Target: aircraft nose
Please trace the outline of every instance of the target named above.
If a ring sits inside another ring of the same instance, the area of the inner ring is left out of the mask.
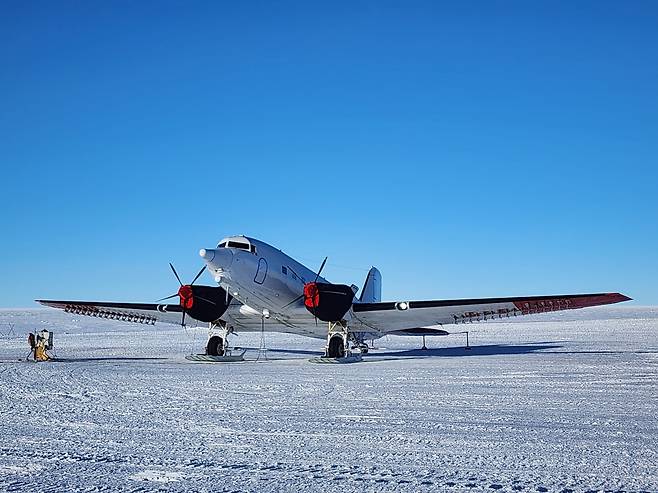
[[[214,270],[219,270],[226,271],[231,265],[233,258],[233,254],[231,250],[223,248],[219,249],[200,249],[199,254],[204,260],[210,269]]]

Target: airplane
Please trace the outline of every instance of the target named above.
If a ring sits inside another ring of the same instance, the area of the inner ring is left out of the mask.
[[[184,284],[172,264],[169,265],[180,285],[176,293],[155,303],[35,300],[39,303],[75,314],[153,325],[158,322],[186,325],[186,317],[209,324],[211,330],[206,346],[206,356],[222,357],[230,351],[228,336],[242,332],[274,331],[325,339],[324,358],[340,359],[368,352],[367,341],[377,339],[389,334],[404,336],[436,336],[450,335],[445,326],[624,302],[632,299],[620,293],[612,293],[415,301],[409,300],[381,301],[382,275],[374,266],[369,271],[359,297],[358,286],[332,283],[321,276],[327,257],[316,273],[273,246],[254,238],[238,235],[222,239],[216,248],[202,248],[199,254],[205,264],[190,284]],[[216,285],[208,286],[194,284],[206,270],[213,276]],[[161,303],[177,297],[178,303]]]

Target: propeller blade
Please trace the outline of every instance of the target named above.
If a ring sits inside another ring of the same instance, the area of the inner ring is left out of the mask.
[[[162,298],[156,301],[157,302],[158,302],[174,298],[180,296],[178,295],[180,294],[176,293],[172,295],[164,298]]]
[[[318,279],[328,259],[326,256],[322,263],[319,270],[318,271],[314,282],[317,282]]]
[[[181,326],[185,327],[185,321],[186,311],[187,310],[183,309],[182,316]]]
[[[286,308],[291,305],[295,303],[304,297],[304,296],[303,292],[302,294],[284,306],[283,305],[282,309]]]
[[[203,267],[197,274],[190,284],[190,286],[194,284],[205,270],[206,268],[205,264]]]
[[[183,284],[172,263],[169,263],[170,267],[174,274],[180,285],[183,286]]]

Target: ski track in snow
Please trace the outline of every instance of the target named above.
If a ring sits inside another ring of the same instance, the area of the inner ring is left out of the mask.
[[[472,351],[463,350],[463,335],[428,339],[431,351],[419,351],[420,338],[388,337],[375,342],[378,347],[360,363],[345,365],[316,365],[307,361],[323,348],[324,341],[267,333],[268,360],[255,362],[257,351],[247,351],[248,362],[228,364],[190,363],[182,356],[203,350],[207,329],[183,329],[168,325],[144,326],[74,316],[51,310],[0,310],[0,491],[432,491],[513,492],[658,491],[658,308],[615,307],[584,310],[449,328],[456,331],[471,330]],[[56,361],[40,364],[17,361],[28,353],[26,332],[44,328],[54,329]],[[258,347],[260,334],[241,334],[232,340],[235,345]],[[15,334],[6,335],[12,322]]]

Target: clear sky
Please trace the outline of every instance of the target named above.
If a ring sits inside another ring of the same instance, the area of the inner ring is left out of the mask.
[[[30,307],[36,298],[149,301],[171,294],[178,286],[167,265],[171,260],[187,280],[203,265],[197,251],[230,234],[247,234],[271,243],[313,268],[329,255],[325,274],[331,281],[361,284],[371,264],[382,270],[385,299],[429,299],[620,291],[645,304],[658,304],[658,2],[325,2],[93,2],[3,1],[0,5],[0,149],[2,208],[0,227],[0,307]]]

